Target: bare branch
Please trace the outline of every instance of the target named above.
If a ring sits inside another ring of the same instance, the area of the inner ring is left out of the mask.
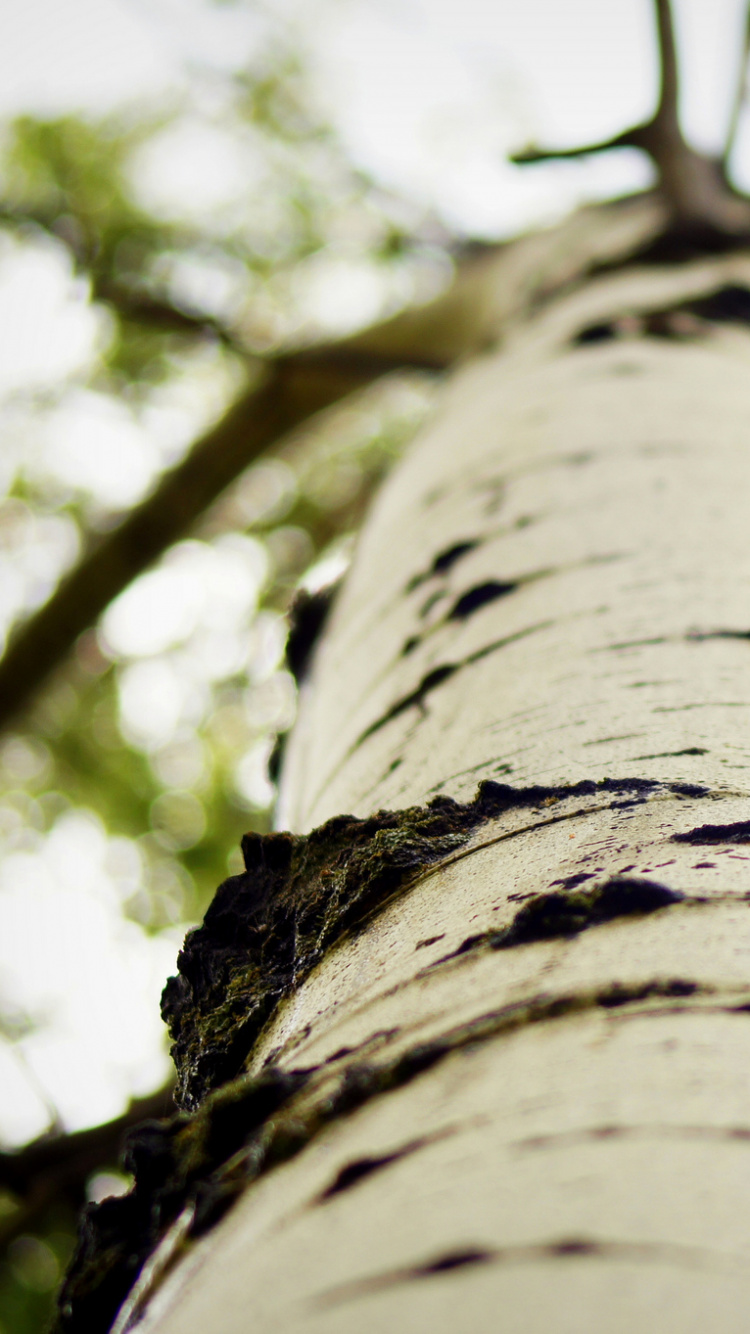
[[[654,119],[664,122],[670,121],[678,128],[679,73],[678,68],[675,33],[670,0],[655,0],[656,21],[660,75],[660,91],[657,109]]]
[[[177,307],[165,297],[157,297],[132,285],[100,272],[89,261],[89,257],[76,248],[68,237],[61,235],[56,225],[56,214],[39,209],[21,209],[0,200],[0,223],[17,230],[32,225],[68,249],[76,269],[87,275],[91,284],[92,300],[110,305],[119,314],[145,326],[163,331],[198,336],[212,336],[237,353],[247,358],[250,354],[248,349],[231,325],[213,316]]]
[[[209,504],[252,462],[283,435],[312,416],[395,368],[383,358],[331,348],[277,359],[260,372],[259,380],[193,448],[185,460],[165,475],[155,491],[112,532],[91,549],[62,583],[48,603],[19,630],[0,662],[0,728],[19,713],[55,667],[66,657],[80,634],[92,625],[117,594],[192,526]]]
[[[620,147],[633,146],[633,135],[635,131],[631,128],[612,138],[580,146],[554,149],[530,146],[510,155],[510,161],[517,165],[525,165],[554,160],[564,160],[578,158],[612,150]]]
[[[92,276],[92,296],[94,300],[112,306],[118,314],[139,324],[166,333],[173,333],[214,338],[236,353],[246,358],[251,356],[249,349],[230,325],[213,316],[176,307],[170,302],[133,289],[129,285],[108,280],[100,276]]]
[[[660,63],[660,91],[657,109],[649,121],[629,128],[611,139],[572,149],[556,150],[530,148],[511,157],[518,164],[576,157],[627,146],[636,147],[648,153],[659,172],[660,190],[670,209],[672,230],[679,234],[691,234],[708,249],[746,241],[750,235],[750,202],[733,190],[727,180],[722,163],[697,152],[686,142],[680,127],[678,113],[679,78],[673,18],[669,0],[654,0]]]

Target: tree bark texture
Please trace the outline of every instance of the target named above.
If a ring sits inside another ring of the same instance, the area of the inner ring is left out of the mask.
[[[496,1334],[745,1333],[750,1307],[750,347],[750,260],[739,253],[660,268],[626,260],[551,293],[530,274],[530,300],[507,316],[509,253],[483,295],[504,309],[501,340],[455,373],[435,418],[381,492],[315,657],[284,766],[279,823],[301,835],[348,811],[365,822],[377,811],[426,811],[441,827],[435,855],[413,860],[294,977],[240,1067],[284,1090],[224,1173],[251,1182],[219,1223],[194,1239],[195,1196],[166,1231],[113,1328],[152,1334],[339,1334],[344,1331]],[[399,816],[376,834],[398,862]],[[599,253],[626,215],[601,212]]]

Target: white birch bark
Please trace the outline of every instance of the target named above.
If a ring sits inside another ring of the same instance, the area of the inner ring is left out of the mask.
[[[339,943],[271,1020],[256,1046],[252,1067],[314,1068],[311,1082],[283,1115],[299,1122],[339,1091],[349,1066],[386,1072],[429,1043],[425,1069],[365,1098],[322,1128],[302,1151],[261,1177],[215,1229],[191,1247],[156,1291],[140,1327],[144,1334],[337,1334],[341,1331],[495,1334],[631,1334],[632,1330],[746,1332],[750,1318],[750,906],[750,378],[750,339],[737,324],[699,322],[685,306],[728,285],[750,285],[750,261],[737,256],[666,269],[623,269],[568,289],[530,316],[526,300],[508,317],[508,283],[538,296],[544,277],[515,273],[510,251],[483,292],[503,339],[456,373],[433,422],[387,482],[362,536],[355,563],[318,652],[286,760],[281,821],[303,832],[340,813],[400,809],[446,795],[467,803],[482,780],[547,789],[478,826],[457,852],[424,872],[358,934]],[[676,893],[659,912],[623,916],[555,937],[491,948],[531,895],[600,886],[617,875],[657,882]],[[581,332],[615,321],[624,336],[579,343]]]

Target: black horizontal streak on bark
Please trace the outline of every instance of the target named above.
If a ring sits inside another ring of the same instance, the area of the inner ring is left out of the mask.
[[[317,1198],[313,1203],[321,1204],[333,1197],[350,1189],[358,1183],[415,1152],[424,1145],[425,1140],[418,1140],[389,1154],[362,1158],[354,1160],[340,1169],[333,1181]]]
[[[628,734],[620,734],[601,738],[583,743],[583,748],[596,746],[627,739],[633,739],[639,736],[641,733],[632,733]]]
[[[418,611],[419,619],[423,619],[428,615],[430,610],[440,601],[444,599],[448,594],[444,590],[437,590],[430,594]]]
[[[437,554],[428,570],[414,576],[409,581],[406,587],[406,592],[410,593],[422,584],[432,578],[446,574],[458,561],[481,545],[481,539],[468,539],[453,544]]]
[[[653,308],[619,316],[609,321],[603,321],[584,327],[571,341],[573,346],[583,346],[635,334],[663,339],[677,339],[694,338],[704,332],[701,324],[724,323],[746,326],[750,323],[750,290],[741,284],[727,284],[703,296],[693,297],[666,307]]]
[[[633,762],[663,758],[698,756],[702,756],[709,753],[709,749],[702,747],[690,747],[671,752],[662,752],[637,756],[633,758]]]
[[[511,1147],[519,1151],[531,1151],[564,1148],[570,1145],[589,1143],[604,1143],[626,1139],[632,1140],[649,1139],[680,1139],[702,1141],[735,1141],[746,1145],[750,1144],[750,1127],[646,1123],[641,1125],[613,1124],[590,1127],[565,1132],[537,1135],[516,1141]]]
[[[750,630],[744,630],[725,629],[706,632],[689,632],[686,637],[688,642],[702,642],[717,639],[728,639],[750,641]]]
[[[359,737],[353,746],[352,751],[388,723],[413,706],[422,707],[425,699],[429,694],[458,671],[466,663],[448,663],[435,668],[425,675],[414,690],[399,700],[383,715],[366,729]]]
[[[504,841],[556,824],[583,817],[604,810],[619,810],[642,804],[661,786],[666,791],[681,797],[707,797],[711,791],[703,785],[677,782],[662,785],[657,780],[637,779],[606,779],[593,784],[593,780],[585,780],[569,788],[540,788],[536,791],[548,794],[540,798],[534,805],[550,805],[563,796],[575,796],[598,792],[616,793],[621,792],[637,794],[628,800],[612,800],[600,805],[586,806],[542,819],[515,829],[503,832],[483,843],[475,843],[469,848],[446,857],[441,865],[446,867]],[[505,786],[487,780],[490,786]],[[517,789],[530,792],[534,789]]]
[[[449,611],[435,624],[421,634],[412,635],[405,641],[400,656],[407,656],[439,628],[453,621],[463,621],[494,601],[518,591],[526,585],[564,572],[568,569],[606,564],[622,558],[618,553],[602,556],[593,556],[575,564],[571,567],[547,567],[507,580],[490,579],[474,586],[458,596]],[[419,611],[419,616],[423,619],[437,602],[446,596],[445,590],[433,594]]]
[[[445,617],[446,621],[457,620],[466,620],[477,611],[495,601],[516,591],[524,580],[504,581],[491,580],[475,586],[458,597]]]
[[[431,1278],[463,1268],[490,1264],[503,1265],[518,1265],[577,1259],[606,1261],[618,1263],[664,1265],[681,1269],[716,1269],[738,1271],[740,1266],[731,1264],[731,1258],[703,1248],[675,1243],[602,1240],[572,1236],[553,1240],[500,1247],[471,1245],[441,1254],[433,1259],[376,1274],[338,1286],[312,1299],[313,1308],[329,1307],[360,1299],[397,1286]]]
[[[673,713],[696,710],[706,708],[748,708],[750,701],[700,701],[678,706],[657,706],[651,711],[654,713]]]
[[[316,1197],[312,1205],[320,1205],[332,1198],[351,1189],[365,1179],[415,1153],[456,1133],[458,1127],[452,1126],[440,1131],[414,1139],[385,1154],[372,1156],[365,1156],[350,1162],[340,1169],[329,1186]]]
[[[467,666],[472,665],[493,653],[552,625],[553,621],[545,621],[494,641],[457,662],[442,664],[426,674],[414,690],[394,703],[389,710],[362,732],[356,740],[348,753],[347,758],[366,740],[377,732],[388,723],[412,707],[423,708],[425,698],[457,672]]]
[[[505,597],[517,591],[526,584],[556,572],[546,569],[512,580],[488,580],[471,588],[459,595],[441,620],[421,634],[413,635],[406,640],[401,651],[401,656],[407,656],[417,648],[427,638],[437,630],[453,621],[457,622],[466,621],[477,612],[500,598]],[[419,615],[424,613],[424,607]]]
[[[740,821],[730,824],[723,825],[713,824],[705,824],[689,831],[672,835],[671,841],[698,846],[708,845],[750,843],[750,821]]]
[[[433,963],[430,967],[436,967],[452,959],[484,947],[500,950],[552,939],[571,938],[589,929],[625,917],[644,916],[685,900],[685,895],[658,882],[639,877],[615,875],[600,885],[582,890],[571,887],[536,895],[521,907],[507,927],[475,934],[469,937],[456,949]],[[569,877],[575,882],[590,878],[585,875]]]
[[[618,642],[593,649],[589,652],[596,653],[625,650],[635,648],[656,646],[669,643],[687,643],[694,644],[708,642],[714,640],[729,640],[750,641],[750,630],[724,629],[718,629],[709,631],[688,631],[683,634],[648,637],[636,640]]]

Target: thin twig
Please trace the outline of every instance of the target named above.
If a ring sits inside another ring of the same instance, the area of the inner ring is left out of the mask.
[[[628,146],[638,148],[649,154],[659,173],[659,188],[670,209],[672,233],[676,236],[691,237],[705,249],[726,248],[726,244],[746,244],[750,236],[750,202],[731,187],[725,175],[723,163],[698,152],[687,143],[680,127],[678,114],[679,76],[673,17],[669,0],[654,0],[660,71],[660,88],[657,108],[650,120],[627,129],[607,140],[571,149],[558,150],[531,148],[512,156],[511,160],[519,164],[577,157]]]
[[[655,120],[671,121],[678,126],[679,74],[673,16],[669,0],[655,0],[657,37],[660,74],[660,90]]]

